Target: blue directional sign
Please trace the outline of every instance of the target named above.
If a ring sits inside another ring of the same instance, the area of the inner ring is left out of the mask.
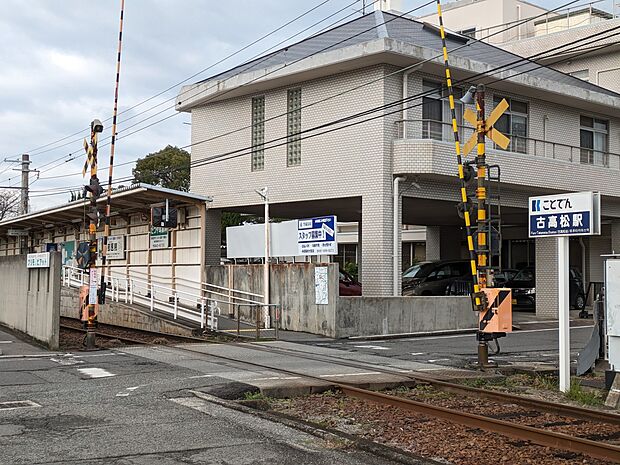
[[[600,234],[600,197],[598,193],[586,192],[564,194],[529,198],[529,237],[554,236],[576,236]]]
[[[337,238],[337,221],[336,216],[321,217],[298,220],[298,236],[297,238],[299,255],[332,255],[338,253]]]

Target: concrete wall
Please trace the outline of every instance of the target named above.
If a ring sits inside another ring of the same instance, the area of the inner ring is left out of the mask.
[[[296,264],[271,264],[270,283],[270,303],[281,305],[281,328],[294,331],[302,331],[334,337],[336,333],[335,322],[335,317],[338,295],[338,264],[331,264],[294,263]],[[225,287],[232,287],[237,290],[261,294],[263,290],[263,265],[225,265],[223,266],[207,266],[206,271],[206,278],[209,283]],[[316,305],[315,280],[315,271],[316,267],[328,267],[328,305]],[[242,320],[254,323],[255,318],[250,307],[243,306],[239,307]],[[224,314],[230,308],[223,302],[220,306]],[[226,297],[220,297],[223,301],[227,301]]]
[[[50,257],[50,268],[30,269],[26,268],[26,256],[20,255],[5,257],[0,257],[0,323],[28,335],[52,349],[57,349],[59,344],[60,291],[61,283],[61,258],[60,253],[52,253]]]
[[[477,327],[477,314],[472,311],[471,301],[469,297],[341,297],[338,302],[336,317],[336,337],[364,336],[458,330],[465,329],[473,329]]]
[[[108,297],[106,305],[100,307],[100,311],[97,318],[99,323],[112,325],[166,334],[184,336],[192,336],[194,332],[194,328],[172,321],[160,318],[150,313],[147,309],[143,309],[138,305],[127,305],[122,303],[112,302]],[[71,288],[64,286],[61,289],[60,308],[60,316],[71,318],[79,318],[79,290],[76,288]]]

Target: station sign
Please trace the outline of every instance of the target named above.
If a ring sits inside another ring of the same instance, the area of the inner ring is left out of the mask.
[[[152,226],[150,230],[150,249],[164,249],[169,247],[169,230],[166,228]]]
[[[49,251],[44,253],[31,253],[27,254],[27,268],[49,268],[50,264],[50,255]]]
[[[600,223],[600,194],[592,192],[580,192],[555,195],[533,197],[529,197],[529,237],[583,236],[588,235],[599,235],[601,230]]]
[[[336,216],[321,217],[299,220],[297,222],[297,237],[298,251],[299,255],[330,255],[339,253],[336,238]]]
[[[109,236],[107,244],[107,259],[114,260],[121,260],[125,259],[125,236]]]
[[[29,231],[28,230],[14,229],[8,229],[7,234],[9,236],[22,237],[26,237],[29,235]]]

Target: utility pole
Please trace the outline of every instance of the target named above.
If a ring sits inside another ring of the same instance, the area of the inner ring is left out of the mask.
[[[97,309],[98,304],[97,273],[96,265],[97,255],[97,230],[100,219],[100,213],[97,206],[97,200],[103,192],[103,188],[99,185],[99,180],[97,176],[97,152],[98,134],[103,131],[103,125],[100,120],[96,119],[91,122],[90,145],[85,139],[84,146],[87,156],[83,171],[83,176],[90,165],[90,184],[84,187],[85,192],[89,194],[90,206],[88,215],[89,219],[89,257],[88,261],[89,273],[89,277],[88,292],[86,296],[87,301],[82,303],[86,309],[86,314],[82,316],[82,320],[86,320],[86,350],[93,350],[96,348],[95,341],[95,336]]]
[[[29,158],[29,154],[22,154],[21,160],[13,160],[5,159],[4,161],[8,163],[21,163],[21,169],[14,169],[14,171],[21,171],[21,187],[2,186],[2,188],[11,189],[21,189],[20,204],[20,214],[23,215],[27,214],[29,210],[29,172],[38,172],[38,170],[30,170],[29,166],[31,162]]]

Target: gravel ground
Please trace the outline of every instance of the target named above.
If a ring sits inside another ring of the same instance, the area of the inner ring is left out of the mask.
[[[121,340],[125,338],[141,342],[147,344],[159,344],[163,345],[184,343],[191,342],[191,339],[165,335],[151,334],[127,328],[122,328],[103,324],[99,324],[96,331],[112,336],[113,337],[102,336],[97,333],[97,346],[100,348],[112,348],[127,345],[132,343]],[[70,326],[77,329],[74,331],[69,329],[61,328],[60,333],[60,348],[65,350],[70,349],[74,350],[84,348],[83,344],[85,332],[77,331],[83,327],[80,321],[64,318],[60,321],[64,325]],[[207,339],[200,341],[204,343]]]
[[[537,446],[530,443],[432,418],[396,408],[347,397],[339,393],[329,393],[300,398],[271,401],[271,407],[275,410],[337,429],[430,458],[446,460],[450,463],[461,465],[522,464],[550,465],[555,464],[581,464],[600,465],[610,463],[578,454]],[[620,427],[589,422],[538,412],[515,405],[505,405],[491,401],[464,397],[442,392],[426,387],[396,391],[390,393],[431,404],[492,416],[508,421],[526,424],[572,435],[587,436],[591,439],[599,441],[605,440],[617,444],[620,437]]]

